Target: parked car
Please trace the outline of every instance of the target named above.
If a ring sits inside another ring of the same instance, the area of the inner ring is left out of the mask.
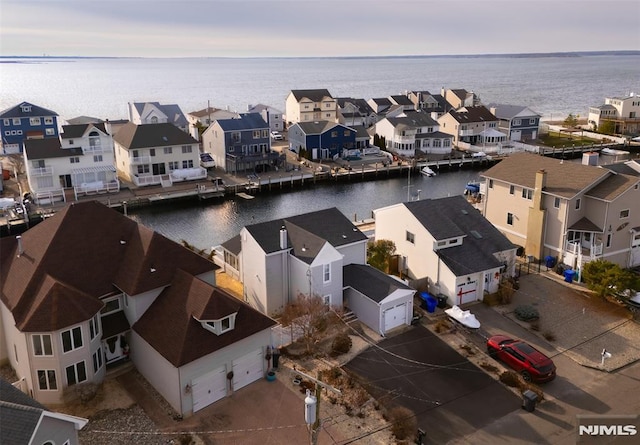
[[[502,335],[491,336],[487,341],[487,350],[489,355],[501,361],[522,375],[524,381],[545,382],[553,380],[556,375],[556,368],[552,360],[544,354],[525,342]]]
[[[271,132],[271,138],[274,140],[280,141],[284,139],[283,135],[278,131],[274,131],[276,130],[272,131]]]

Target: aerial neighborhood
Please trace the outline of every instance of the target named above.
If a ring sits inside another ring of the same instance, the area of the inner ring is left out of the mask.
[[[605,260],[625,269],[640,268],[640,161],[636,158],[599,167],[596,152],[581,153],[581,162],[570,162],[542,154],[536,140],[549,129],[529,104],[483,103],[475,91],[442,88],[440,92],[416,91],[376,98],[335,97],[326,89],[291,90],[284,100],[284,110],[262,104],[249,104],[245,112],[212,106],[184,113],[178,104],[128,102],[128,119],[105,120],[83,116],[64,120],[54,111],[24,101],[0,113],[1,155],[5,183],[20,170],[20,195],[2,197],[13,205],[2,208],[3,224],[10,224],[11,215],[34,212],[40,207],[57,209],[24,232],[0,238],[0,364],[11,366],[16,381],[0,380],[1,442],[33,437],[43,440],[28,443],[78,444],[77,434],[89,420],[55,412],[74,385],[103,383],[111,370],[125,363],[135,368],[181,418],[187,418],[265,378],[274,363],[268,359],[282,315],[299,296],[316,297],[337,314],[348,313],[381,339],[415,325],[422,295],[440,296],[439,307],[469,308],[518,278],[521,264],[559,264],[579,272],[591,261]],[[310,179],[324,172],[350,171],[357,160],[362,169],[419,168],[434,159],[489,160],[470,197],[457,192],[446,198],[414,200],[374,209],[369,228],[356,224],[335,207],[247,225],[207,255],[159,234],[128,217],[121,193],[131,189],[153,192],[157,199],[170,198],[174,190],[200,194],[210,190],[212,177],[241,178],[290,170],[292,163],[309,165]],[[578,131],[627,142],[640,133],[640,96],[606,97],[603,105],[592,106],[579,130],[560,125],[558,131]],[[371,250],[380,239],[393,243],[392,260],[383,271],[369,262]],[[239,295],[219,285],[220,273],[240,285]],[[28,431],[4,430],[7,418],[21,419]],[[517,371],[528,381],[532,371]],[[555,366],[546,377],[555,378]]]

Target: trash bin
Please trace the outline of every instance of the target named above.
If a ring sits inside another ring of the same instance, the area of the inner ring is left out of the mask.
[[[538,397],[536,393],[530,390],[527,390],[523,392],[523,401],[522,408],[529,412],[533,412],[535,409],[535,407]]]
[[[278,369],[279,362],[280,352],[278,348],[273,348],[272,351],[272,368],[274,369]]]
[[[565,282],[572,283],[575,273],[575,271],[571,269],[567,269],[569,270],[565,270],[564,274],[565,280]]]
[[[427,308],[427,299],[430,298],[430,294],[427,292],[421,292],[420,295],[421,300],[422,300],[421,304],[421,308],[426,310]]]
[[[427,311],[427,312],[432,313],[434,312],[438,302],[437,299],[436,299],[431,296],[430,296],[426,299]]]
[[[546,256],[545,259],[545,264],[548,269],[553,268],[555,265],[555,257],[551,256]]]
[[[442,294],[438,294],[436,298],[437,298],[437,307],[443,309],[447,307],[447,302],[448,298],[446,295]]]

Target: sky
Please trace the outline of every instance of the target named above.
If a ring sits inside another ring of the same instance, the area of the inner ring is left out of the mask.
[[[565,52],[581,51],[640,50],[640,0],[330,0],[0,0],[0,56],[205,57],[330,57],[353,56],[453,55]]]

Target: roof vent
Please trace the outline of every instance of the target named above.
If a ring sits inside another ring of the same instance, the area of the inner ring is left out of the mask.
[[[123,245],[127,244],[126,243],[126,241],[124,240],[120,240],[120,244]]]
[[[156,269],[152,267],[150,269],[151,274],[152,273],[156,272]]]
[[[475,230],[471,230],[470,232],[475,238],[479,239],[483,238],[481,234],[477,231]]]
[[[169,139],[165,136],[163,136],[162,138],[166,143],[168,140]]]
[[[20,257],[24,252],[20,234],[16,238],[18,246],[18,250],[17,257]]]

